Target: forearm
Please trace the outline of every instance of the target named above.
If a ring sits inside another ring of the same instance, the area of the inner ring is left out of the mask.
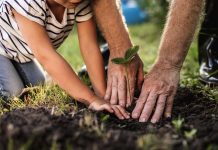
[[[120,0],[94,0],[93,3],[93,8],[97,23],[102,31],[105,38],[109,45],[111,57],[117,57],[124,56],[125,53],[127,49],[129,49],[132,45],[126,24],[124,22],[121,12],[120,4]]]
[[[103,60],[98,44],[96,34],[96,27],[94,21],[91,19],[82,23],[78,24],[77,28],[78,30],[78,35],[80,47],[81,52],[84,60],[87,67],[88,73],[92,83],[94,89],[96,94],[101,97],[104,97],[105,92],[106,88],[106,84],[104,70]]]
[[[174,67],[180,69],[181,69],[183,63],[186,56],[194,35],[195,30],[199,20],[203,5],[203,0],[172,0],[170,7],[170,11],[169,12],[167,21],[162,38],[160,46],[159,56],[156,63],[166,67]]]
[[[87,51],[82,51],[82,53],[85,63],[87,67],[88,73],[94,89],[97,96],[98,95],[100,97],[104,97],[106,89],[106,79],[104,70],[103,59],[101,54],[99,48],[95,47],[97,48],[91,49],[91,48]]]
[[[49,55],[41,56],[36,56],[36,57],[38,60],[43,66],[47,72],[51,75],[55,82],[71,96],[81,102],[87,105],[91,103],[93,101],[94,95],[88,87],[79,79],[70,66],[58,53],[54,52],[47,54]]]

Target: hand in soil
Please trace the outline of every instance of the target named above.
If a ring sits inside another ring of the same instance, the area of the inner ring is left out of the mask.
[[[111,101],[110,102],[110,103],[115,105],[118,104],[123,107],[127,106],[127,107],[131,105],[133,100],[135,88],[135,84],[137,84],[140,90],[143,82],[143,64],[139,56],[137,55],[129,64],[127,69],[129,77],[128,76],[129,80],[130,95],[128,97],[127,90],[127,85],[125,77],[126,75],[125,66],[114,64],[111,62],[109,62],[108,71],[108,75],[107,88],[105,96],[105,100]],[[137,77],[137,82],[136,80]]]
[[[122,120],[125,119],[129,119],[130,117],[130,113],[128,112],[122,107],[118,105],[112,105],[104,100],[98,99],[94,100],[89,106],[89,109],[91,109],[95,111],[103,111],[105,110],[111,113],[114,113],[118,118]]]
[[[135,119],[139,119],[140,122],[147,122],[151,117],[151,121],[152,123],[156,123],[159,121],[163,114],[167,118],[171,118],[172,109],[173,105],[174,98],[176,93],[179,81],[180,71],[174,68],[164,68],[161,64],[158,68],[158,66],[154,66],[150,72],[144,77],[144,81],[140,96],[134,109],[132,113],[132,117]]]

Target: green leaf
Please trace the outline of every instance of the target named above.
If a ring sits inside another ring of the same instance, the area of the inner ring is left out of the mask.
[[[118,64],[126,64],[130,62],[135,56],[139,50],[139,46],[133,46],[133,47],[127,50],[125,54],[125,57],[123,58],[115,58],[111,60],[113,63]]]
[[[125,59],[129,61],[133,59],[139,50],[139,46],[137,45],[135,46],[134,46],[126,51],[125,58]]]
[[[197,133],[197,129],[193,129],[190,131],[185,131],[184,134],[185,132],[185,137],[188,139],[193,139],[194,137]]]
[[[123,58],[115,58],[111,60],[113,63],[118,64],[124,64],[128,63],[128,60],[127,60]]]
[[[102,116],[101,117],[101,122],[103,122],[107,121],[110,117],[110,115],[104,115]]]

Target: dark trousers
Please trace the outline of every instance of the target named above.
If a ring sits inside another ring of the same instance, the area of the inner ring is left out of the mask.
[[[218,62],[213,62],[218,60],[218,0],[206,0],[206,7],[205,11],[206,15],[201,27],[201,29],[199,33],[198,43],[199,59],[199,63],[206,62],[207,64],[208,65],[213,68],[213,64],[217,66]]]

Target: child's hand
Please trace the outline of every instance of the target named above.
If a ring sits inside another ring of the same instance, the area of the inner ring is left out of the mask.
[[[95,99],[89,106],[89,109],[91,109],[95,111],[101,111],[105,110],[111,113],[114,113],[118,118],[122,120],[125,119],[129,119],[130,117],[130,113],[128,112],[122,107],[118,105],[112,105],[104,100],[97,98],[96,97],[96,101]]]

